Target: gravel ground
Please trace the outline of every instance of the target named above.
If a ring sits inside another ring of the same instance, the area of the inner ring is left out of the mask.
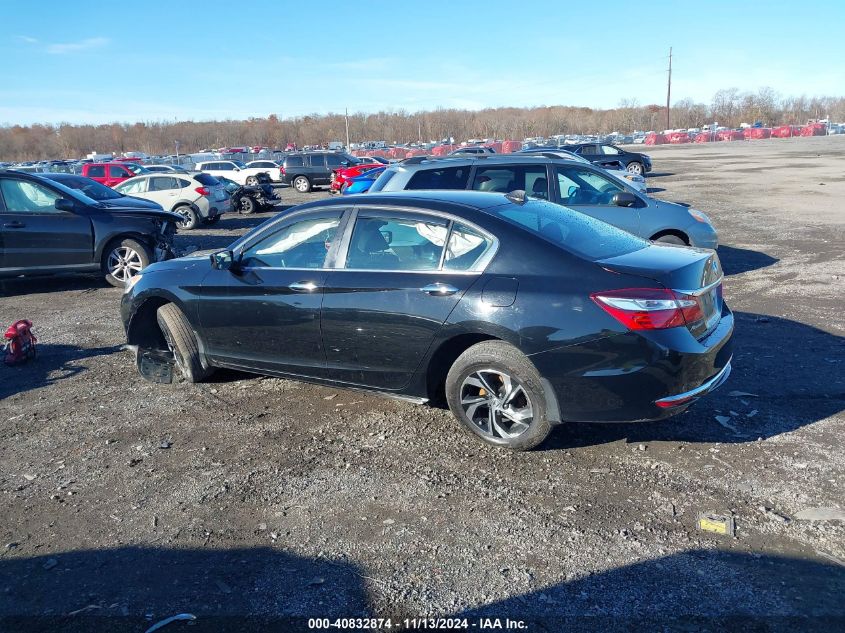
[[[519,455],[488,448],[463,432],[447,411],[296,382],[225,372],[206,384],[170,387],[146,383],[136,374],[118,316],[120,292],[91,277],[4,282],[0,287],[0,324],[30,318],[42,343],[38,361],[0,373],[0,631],[142,631],[163,618],[185,612],[197,616],[193,630],[305,630],[308,617],[392,617],[392,630],[415,627],[401,619],[428,616],[467,618],[469,628],[482,628],[487,617],[524,621],[528,630],[845,631],[845,462],[841,440],[845,422],[844,197],[845,138],[829,137],[648,148],[658,170],[648,178],[657,197],[688,203],[710,214],[720,232],[728,302],[737,314],[735,370],[727,385],[679,417],[652,425],[564,425],[537,451]],[[272,214],[226,217],[216,228],[177,236],[181,247],[219,248]],[[701,512],[733,516],[735,536],[717,535],[696,528]],[[800,512],[815,508],[839,510],[839,520],[804,520]],[[282,207],[328,194],[284,191]],[[184,630],[187,624],[176,621],[164,630]]]

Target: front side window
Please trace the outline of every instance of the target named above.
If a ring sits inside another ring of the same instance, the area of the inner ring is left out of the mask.
[[[132,195],[147,192],[147,178],[138,178],[138,179],[126,181],[115,187],[115,190],[125,195]]]
[[[467,183],[469,178],[470,166],[456,167],[421,170],[414,174],[405,189],[414,190],[423,190],[427,189],[436,190],[449,190],[466,189]]]
[[[5,203],[5,207],[8,212],[17,213],[62,213],[55,208],[55,201],[62,196],[45,187],[28,181],[2,178],[0,182],[0,192]]]
[[[121,166],[115,165],[111,165],[109,168],[109,178],[124,178],[128,176],[126,169]]]
[[[601,145],[601,152],[606,155],[619,155],[622,153],[621,150],[609,145]]]
[[[290,224],[266,237],[246,250],[241,258],[241,265],[248,268],[305,268],[310,269],[323,268],[328,251],[335,237],[341,214],[305,219]]]
[[[572,166],[558,166],[556,170],[560,194],[560,203],[566,206],[595,205],[607,206],[612,205],[612,200],[615,194],[625,190],[621,185],[594,171],[585,168]]]
[[[311,167],[325,167],[325,159],[324,155],[320,154],[310,155],[310,161]]]
[[[328,167],[341,167],[345,163],[349,163],[344,157],[334,154],[330,154],[326,156],[326,163]]]
[[[448,235],[448,223],[444,220],[432,218],[423,220],[358,216],[354,227],[347,257],[346,267],[352,269],[401,271],[408,270],[435,270],[439,268],[441,255]]]
[[[216,169],[218,170],[227,171],[232,171],[235,169],[235,165],[232,163],[228,162],[225,162],[221,163],[217,163]]]
[[[543,199],[548,199],[548,182],[545,165],[530,165],[524,166],[517,165],[513,166],[495,166],[478,168],[474,176],[472,189],[482,191],[507,193],[517,190],[524,190],[529,195]]]

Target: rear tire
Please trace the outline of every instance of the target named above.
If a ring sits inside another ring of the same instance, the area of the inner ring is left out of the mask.
[[[153,260],[153,253],[147,245],[134,239],[127,238],[120,240],[114,240],[104,250],[101,265],[102,270],[108,283],[116,287],[124,287],[130,278],[141,272]]]
[[[260,184],[258,182],[258,178],[255,176],[250,176],[246,178],[246,185],[252,186]]]
[[[239,198],[237,206],[239,213],[246,214],[251,214],[255,212],[257,206],[255,202],[251,197],[247,196],[243,196]]]
[[[181,216],[184,219],[178,224],[178,228],[186,230],[194,230],[199,224],[199,216],[193,208],[187,205],[182,205],[175,208],[173,212]]]
[[[312,187],[311,181],[305,176],[298,176],[294,179],[293,184],[294,188],[300,193],[308,193],[311,191]]]
[[[197,340],[189,321],[178,307],[171,302],[160,307],[157,311],[157,321],[169,348],[174,356],[178,376],[174,376],[175,381],[182,381],[192,383],[199,382],[208,377],[214,371],[204,367],[202,363]]]
[[[551,431],[551,424],[547,418],[546,400],[541,378],[533,364],[516,348],[502,341],[484,341],[469,348],[457,358],[448,372],[445,387],[447,401],[450,409],[466,430],[490,444],[512,450],[530,450],[544,441]]]

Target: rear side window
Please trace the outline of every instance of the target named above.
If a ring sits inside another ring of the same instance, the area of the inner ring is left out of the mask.
[[[384,218],[359,216],[356,221],[349,247],[346,267],[350,269],[379,270],[437,270],[448,231],[448,222],[432,218],[424,221],[401,218]]]
[[[105,166],[91,166],[88,170],[88,177],[105,177]]]
[[[293,156],[287,158],[285,163],[286,168],[299,167],[304,167],[303,156]]]
[[[422,170],[413,175],[405,189],[414,190],[428,189],[437,190],[447,190],[466,189],[470,170],[469,166],[456,167]]]
[[[165,191],[179,188],[177,179],[170,177],[155,177],[150,179],[149,191]]]
[[[491,245],[492,241],[475,230],[459,223],[455,223],[449,237],[443,265],[444,270],[462,271],[473,270],[474,266]]]
[[[216,178],[209,174],[202,173],[194,174],[194,180],[205,186],[215,186],[221,184]],[[190,186],[189,184],[184,186]]]
[[[187,180],[179,178],[176,178],[176,188],[181,189],[185,188],[190,187],[191,183]]]
[[[592,217],[545,201],[530,201],[523,205],[504,205],[490,209],[491,212],[516,225],[520,226],[561,246],[571,252],[593,261],[629,253],[647,247],[649,242]]]

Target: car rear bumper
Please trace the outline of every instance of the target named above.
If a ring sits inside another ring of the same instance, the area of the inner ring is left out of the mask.
[[[611,336],[578,345],[555,349],[529,356],[542,376],[551,400],[550,415],[561,421],[600,422],[628,422],[664,419],[683,411],[700,398],[722,385],[730,374],[734,321],[732,313],[725,307],[720,321],[712,332],[699,341],[684,327],[645,333],[630,332]]]

